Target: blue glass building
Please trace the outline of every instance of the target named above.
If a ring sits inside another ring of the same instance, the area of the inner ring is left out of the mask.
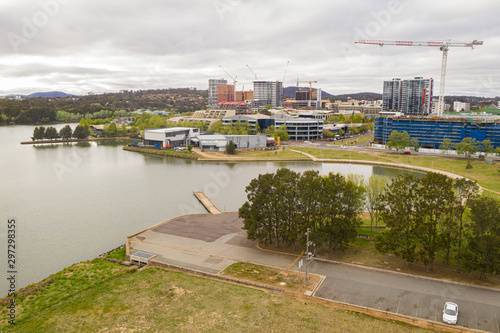
[[[459,143],[466,137],[474,138],[478,141],[490,140],[493,147],[500,147],[500,119],[490,120],[483,119],[479,120],[471,118],[434,118],[424,117],[420,118],[414,117],[393,117],[383,116],[375,119],[374,138],[374,143],[386,144],[392,131],[404,132],[408,132],[410,138],[417,138],[421,148],[426,148],[439,149],[439,147],[445,139],[450,139],[452,143]]]

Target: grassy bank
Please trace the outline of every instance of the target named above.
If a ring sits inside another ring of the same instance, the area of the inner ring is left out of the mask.
[[[222,152],[203,152],[201,160],[206,159],[215,159],[228,160],[228,161],[237,159],[250,160],[285,160],[283,161],[297,160],[310,161],[310,159],[302,154],[288,150],[281,149],[275,150],[260,150],[244,152],[239,152],[234,155],[228,155]]]
[[[336,332],[425,332],[429,331],[390,320],[377,319],[367,315],[332,308],[324,305],[286,297],[271,296],[262,291],[227,283],[154,268],[138,271],[97,259],[75,265],[51,277],[51,282],[32,291],[29,296],[18,297],[16,326],[10,325],[2,320],[0,329],[4,332],[176,332],[289,332],[295,331]],[[1,317],[5,318],[5,305]]]
[[[150,149],[134,147],[129,146],[125,146],[122,150],[137,152],[150,155],[155,155],[159,156],[172,157],[197,160],[199,157],[199,155],[193,152],[190,152],[186,150],[180,151],[176,151],[172,149],[163,150],[157,149]]]

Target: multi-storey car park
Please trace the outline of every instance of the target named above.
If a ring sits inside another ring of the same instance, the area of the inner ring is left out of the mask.
[[[375,119],[374,143],[386,144],[392,131],[407,132],[411,138],[417,138],[421,148],[439,149],[439,147],[445,139],[450,139],[452,143],[460,143],[463,139],[468,137],[476,139],[478,141],[490,140],[493,147],[500,147],[500,121],[499,117],[463,118],[450,117],[446,118],[436,117],[408,117],[380,116]]]

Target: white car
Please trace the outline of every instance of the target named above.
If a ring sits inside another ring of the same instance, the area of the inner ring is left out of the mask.
[[[458,315],[458,305],[452,302],[446,302],[444,306],[443,313],[443,322],[449,324],[453,324],[453,325],[457,323]]]

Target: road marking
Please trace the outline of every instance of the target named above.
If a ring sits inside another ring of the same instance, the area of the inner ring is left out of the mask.
[[[500,328],[498,323],[498,319],[495,313],[496,327],[497,325],[497,332],[500,333]]]
[[[401,297],[400,296],[397,309],[396,313],[399,313],[399,309],[401,301]]]

